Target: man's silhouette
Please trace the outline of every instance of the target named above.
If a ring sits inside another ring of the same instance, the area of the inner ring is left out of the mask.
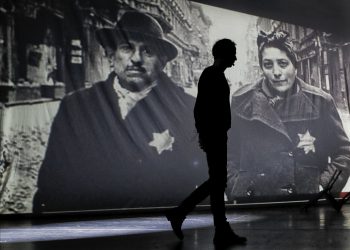
[[[222,246],[244,243],[246,239],[235,234],[227,221],[225,214],[224,192],[226,187],[227,177],[227,131],[231,127],[230,102],[229,103],[230,91],[229,86],[224,74],[225,69],[234,65],[236,59],[236,47],[234,42],[228,39],[223,39],[216,42],[212,48],[212,52],[214,59],[214,64],[204,70],[199,80],[198,87],[198,93],[194,110],[194,114],[199,140],[200,147],[206,152],[209,171],[209,179],[206,181],[193,192],[177,207],[169,211],[166,216],[171,223],[174,232],[180,239],[184,239],[181,227],[186,215],[194,209],[196,205],[210,195],[211,210],[213,215],[215,228],[214,244]]]

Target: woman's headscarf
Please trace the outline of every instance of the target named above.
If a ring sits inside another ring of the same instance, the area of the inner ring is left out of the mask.
[[[297,57],[296,53],[294,52],[293,45],[289,36],[289,33],[283,30],[279,31],[274,31],[270,33],[265,33],[264,31],[260,31],[257,38],[259,60],[260,68],[262,65],[262,52],[264,48],[269,47],[275,47],[282,50],[283,51],[285,51],[287,55],[295,67],[296,67]]]

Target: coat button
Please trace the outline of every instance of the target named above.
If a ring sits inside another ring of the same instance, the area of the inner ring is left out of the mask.
[[[253,195],[253,191],[251,190],[247,190],[247,192],[246,193],[248,197],[252,196]]]
[[[295,156],[294,155],[292,151],[291,151],[287,153],[289,154],[288,155],[291,157]]]
[[[291,194],[295,193],[294,192],[293,188],[287,188],[287,193],[291,195]]]
[[[288,195],[292,195],[296,192],[295,187],[295,185],[293,184],[289,184],[289,185],[282,187],[281,190],[283,193],[287,193]]]
[[[250,197],[254,196],[254,188],[252,187],[248,187],[246,193],[247,196]]]

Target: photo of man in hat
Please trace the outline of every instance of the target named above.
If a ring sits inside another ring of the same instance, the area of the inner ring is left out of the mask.
[[[33,204],[35,213],[54,211],[66,211],[171,206],[182,200],[184,196],[207,178],[204,153],[198,148],[196,139],[192,139],[195,129],[192,114],[195,99],[186,93],[163,72],[165,65],[177,56],[177,47],[164,38],[164,33],[158,21],[148,14],[128,11],[122,16],[114,29],[100,29],[96,34],[98,40],[105,50],[113,70],[106,81],[98,82],[90,88],[76,91],[63,99],[53,122],[46,152],[38,177],[38,189],[35,195]]]

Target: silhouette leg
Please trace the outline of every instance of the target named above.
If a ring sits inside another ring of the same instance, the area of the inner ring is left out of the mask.
[[[213,242],[217,246],[227,246],[237,244],[242,244],[246,242],[246,238],[236,235],[231,228],[227,220],[225,213],[225,208],[224,193],[227,181],[227,136],[213,140],[206,148],[206,152],[209,171],[209,179],[206,181],[195,190],[177,207],[167,212],[166,217],[170,222],[173,230],[177,237],[182,240],[184,236],[181,228],[182,224],[186,217],[195,207],[200,202],[210,195],[210,203],[214,221],[215,229],[215,234]]]
[[[225,209],[224,192],[226,187],[227,179],[227,150],[226,137],[218,138],[211,143],[206,152],[207,154],[207,159],[209,170],[210,194],[210,200],[212,215],[213,213],[214,225],[217,226],[224,225],[227,221],[225,214]]]
[[[225,213],[225,209],[224,192],[226,187],[227,181],[227,149],[226,138],[221,138],[222,140],[212,145],[214,146],[207,151],[207,157],[209,169],[210,183],[210,187],[211,209],[213,214],[215,229],[215,233],[213,241],[214,245],[218,247],[224,247],[237,244],[244,244],[247,238],[236,235],[230,226],[227,220]]]
[[[166,217],[170,222],[173,230],[175,234],[178,238],[182,240],[184,238],[182,230],[181,231],[182,224],[186,217],[195,207],[195,206],[209,196],[210,185],[209,180],[207,180],[190,194],[178,207],[174,208],[166,213]]]
[[[209,196],[210,192],[210,179],[209,179],[206,181],[197,188],[182,202],[178,208],[178,211],[185,216],[190,213],[194,209],[196,205],[203,201],[203,200]]]

